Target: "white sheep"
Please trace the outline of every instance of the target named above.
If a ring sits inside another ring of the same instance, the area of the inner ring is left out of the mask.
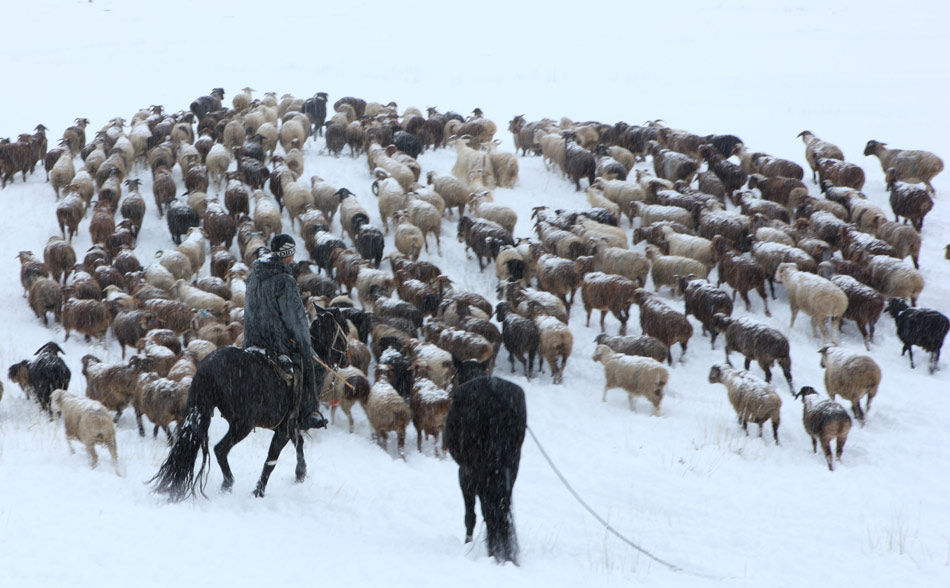
[[[313,198],[315,208],[324,213],[328,221],[332,223],[334,217],[340,205],[340,198],[337,192],[338,189],[325,181],[320,176],[311,176],[311,194]]]
[[[708,275],[710,268],[701,262],[691,258],[673,255],[662,255],[659,249],[652,245],[646,245],[646,256],[651,264],[650,272],[654,285],[655,291],[659,291],[661,287],[668,286],[677,293],[678,285],[677,276],[687,276],[693,273],[695,278],[705,279]]]
[[[289,168],[284,168],[279,175],[282,193],[282,201],[284,206],[287,210],[290,218],[292,229],[294,225],[294,221],[299,221],[299,216],[306,210],[308,206],[313,207],[315,203],[311,190],[296,181],[292,172]]]
[[[690,258],[698,261],[710,268],[716,264],[716,256],[713,250],[711,240],[701,237],[677,233],[671,226],[665,225],[660,228],[663,238],[668,248],[668,255],[672,255]]]
[[[935,192],[930,180],[944,169],[944,163],[940,158],[931,152],[919,150],[886,149],[886,144],[875,140],[869,140],[864,151],[864,156],[877,155],[882,168],[886,173],[890,167],[895,169],[897,179],[909,183],[924,183],[931,194]]]
[[[603,364],[606,381],[601,401],[606,402],[607,391],[612,388],[619,388],[627,390],[630,410],[635,410],[635,397],[641,396],[647,399],[654,407],[654,412],[658,415],[663,395],[663,390],[669,379],[669,372],[662,364],[651,358],[639,356],[631,356],[615,352],[609,346],[598,344],[593,355],[593,360]]]
[[[58,200],[60,194],[60,190],[70,184],[73,180],[76,172],[73,163],[73,154],[67,149],[60,155],[49,174],[49,178]]]
[[[650,270],[650,263],[646,256],[638,251],[622,248],[609,246],[603,241],[598,241],[593,250],[593,255],[599,270],[607,274],[613,274],[622,276],[635,282],[639,288],[646,284],[646,277]]]
[[[377,198],[378,209],[384,228],[384,233],[389,234],[389,220],[398,211],[406,208],[410,197],[403,187],[383,169],[377,168],[374,172],[376,179],[372,184],[372,192]]]
[[[91,461],[91,467],[95,468],[98,462],[98,456],[95,450],[95,444],[102,444],[106,446],[110,453],[116,473],[119,476],[119,471],[115,435],[115,429],[111,414],[100,402],[71,393],[59,388],[51,393],[51,404],[54,415],[63,415],[67,443],[71,453],[75,452],[71,442],[75,439],[85,445]]]
[[[592,187],[601,189],[603,197],[612,202],[616,203],[622,213],[627,215],[632,227],[634,214],[631,206],[633,202],[644,202],[647,197],[646,193],[640,185],[634,182],[623,180],[607,180],[603,178],[596,178]]]
[[[407,211],[403,210],[394,214],[395,229],[394,234],[394,242],[397,250],[404,255],[408,257],[413,261],[417,260],[426,242],[424,234],[420,228],[411,223]]]
[[[462,182],[468,183],[471,190],[472,171],[481,170],[481,180],[485,188],[492,189],[496,187],[496,182],[490,158],[486,152],[471,148],[466,142],[472,137],[462,136],[455,140],[456,159],[451,171],[452,175]]]
[[[191,227],[186,237],[175,249],[187,257],[191,267],[195,273],[205,264],[207,241],[200,227]]]
[[[691,229],[695,227],[695,220],[692,214],[685,209],[677,206],[671,206],[652,204],[645,204],[641,202],[631,202],[631,211],[641,219],[641,226],[645,227],[655,223],[666,221],[677,222]]]
[[[282,226],[281,213],[279,208],[275,201],[267,196],[262,190],[258,189],[251,194],[255,204],[253,216],[253,220],[256,230],[262,233],[265,242],[269,241],[272,235],[282,232]]]
[[[860,405],[861,398],[867,396],[865,411],[869,411],[871,402],[877,391],[881,381],[881,371],[879,366],[870,356],[831,346],[824,346],[818,350],[821,355],[821,367],[825,368],[824,381],[827,392],[833,402],[838,394],[851,402],[854,415],[863,426],[865,417]]]
[[[471,194],[470,207],[475,216],[481,218],[495,222],[505,228],[510,234],[514,234],[514,228],[517,222],[517,214],[512,208],[491,202],[486,196],[484,192],[476,194]]]
[[[216,191],[219,193],[224,182],[225,175],[231,163],[231,155],[228,149],[220,143],[215,143],[211,148],[206,157],[205,164]]]
[[[437,253],[442,256],[440,236],[441,228],[442,214],[440,210],[435,206],[426,201],[415,198],[411,198],[408,203],[408,218],[411,223],[420,229],[423,235],[425,249],[428,253],[428,234],[434,234],[437,245]]]
[[[774,279],[783,284],[787,291],[791,312],[790,329],[794,324],[799,309],[811,316],[814,336],[816,327],[820,328],[822,335],[822,344],[826,343],[828,336],[825,319],[830,317],[832,325],[832,341],[837,345],[840,329],[840,323],[848,305],[847,295],[831,281],[811,273],[798,270],[794,263],[787,262],[779,264]]]
[[[539,352],[540,356],[546,360],[551,370],[554,384],[559,384],[563,382],[563,373],[566,366],[566,362],[573,349],[573,338],[570,328],[563,322],[554,316],[540,315],[534,317],[534,321],[540,333]],[[539,309],[540,305],[531,304]],[[532,317],[536,311],[532,308]],[[555,298],[559,304],[561,302]]]
[[[401,457],[405,459],[404,445],[405,441],[405,430],[412,417],[410,407],[391,384],[392,372],[392,367],[386,364],[376,364],[376,380],[371,389],[368,398],[363,406],[374,432],[374,436],[381,447],[386,448],[388,433],[392,431],[396,432],[398,452]]]
[[[445,203],[445,207],[450,209],[457,206],[460,218],[464,213],[465,206],[470,202],[471,192],[466,184],[453,176],[436,175],[436,172],[431,171],[427,173],[427,182],[441,197]]]
[[[404,346],[410,355],[409,359],[415,364],[424,365],[427,370],[428,376],[439,388],[449,389],[455,371],[451,353],[431,343],[418,339],[410,339]]]
[[[620,228],[595,221],[584,216],[580,216],[571,230],[585,241],[589,241],[592,239],[597,241],[604,240],[608,246],[625,249],[629,247],[627,236],[625,232]]]
[[[430,371],[426,364],[413,364],[411,369],[413,373],[414,379],[410,393],[410,407],[412,414],[412,421],[417,433],[417,449],[421,454],[423,436],[428,438],[431,434],[434,438],[435,444],[434,455],[440,457],[439,439],[441,435],[441,453],[444,454],[446,450],[445,426],[452,399],[447,389],[438,385],[429,378]]]
[[[778,431],[781,418],[780,411],[782,402],[773,385],[762,380],[745,370],[736,369],[724,364],[716,364],[711,367],[708,378],[710,383],[721,383],[726,386],[728,397],[744,430],[748,436],[747,424],[751,422],[759,425],[761,438],[763,433],[763,426],[765,422],[771,420],[774,441],[779,444]]]
[[[515,154],[506,152],[496,151],[496,147],[500,144],[500,140],[493,140],[487,147],[488,156],[491,164],[497,187],[509,188],[514,186],[517,182],[518,178],[519,166],[517,158]]]
[[[187,255],[178,250],[166,249],[155,252],[155,256],[159,264],[169,271],[176,279],[190,279],[195,272]]]
[[[156,262],[145,267],[144,272],[145,282],[167,292],[171,290],[175,283],[176,279],[172,273],[162,265]]]
[[[184,279],[178,279],[169,292],[180,300],[197,310],[207,310],[217,317],[221,318],[227,315],[229,306],[227,301],[223,298],[215,294],[201,290],[188,284]]]

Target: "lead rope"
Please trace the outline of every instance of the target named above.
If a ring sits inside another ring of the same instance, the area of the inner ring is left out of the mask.
[[[645,556],[660,564],[674,572],[687,574],[708,579],[722,580],[728,578],[721,576],[716,576],[690,571],[662,559],[643,548],[633,541],[620,533],[598,514],[582,499],[555,465],[529,425],[527,429],[542,455],[562,483],[579,503],[609,532]]]

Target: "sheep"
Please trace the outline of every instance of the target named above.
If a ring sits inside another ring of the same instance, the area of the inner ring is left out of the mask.
[[[852,425],[851,420],[844,408],[832,400],[825,400],[813,405],[811,400],[807,399],[807,395],[815,395],[819,394],[811,386],[804,386],[793,397],[802,399],[803,407],[803,423],[807,434],[811,437],[814,453],[817,453],[817,443],[819,439],[830,471],[833,471],[833,463],[830,445],[831,439],[836,439],[836,457],[840,461],[842,452]]]
[[[677,276],[693,274],[698,278],[706,278],[709,268],[699,261],[689,258],[677,256],[662,255],[659,249],[649,244],[646,248],[646,256],[651,264],[650,272],[654,285],[655,291],[659,292],[661,287],[668,286],[676,293],[678,287]]]
[[[492,260],[491,243],[488,239],[496,239],[507,245],[515,245],[510,232],[497,223],[484,219],[474,219],[468,216],[462,216],[458,222],[457,229],[458,241],[466,244],[465,250],[466,254],[470,247],[476,255],[481,272],[485,266],[483,259]]]
[[[877,392],[881,379],[881,370],[875,361],[869,356],[830,346],[824,346],[818,350],[821,357],[820,364],[825,370],[824,381],[827,392],[833,402],[838,394],[851,402],[855,418],[863,425],[866,420],[860,406],[861,397],[867,396],[865,411],[869,411],[871,402]]]
[[[603,198],[616,204],[620,212],[626,214],[632,226],[634,213],[631,204],[634,202],[644,202],[647,196],[643,188],[634,182],[622,180],[609,180],[602,178],[596,178],[591,187],[596,190],[601,190]]]
[[[912,346],[917,345],[930,352],[929,371],[933,375],[939,360],[940,352],[945,337],[950,327],[950,320],[940,312],[932,309],[922,308],[909,308],[903,300],[893,297],[888,299],[885,310],[889,313],[894,320],[898,336],[903,344],[902,354],[908,353],[912,370],[914,366],[912,352]]]
[[[888,243],[867,233],[860,231],[849,226],[844,226],[841,231],[838,242],[843,259],[855,260],[865,255],[885,255],[897,258],[895,251]]]
[[[775,272],[780,264],[786,262],[794,263],[799,270],[809,272],[815,272],[817,268],[814,258],[798,248],[780,243],[756,241],[752,245],[752,255],[756,262],[763,271],[768,282],[773,300],[775,299],[774,280]]]
[[[704,209],[700,213],[697,234],[702,237],[712,240],[715,236],[720,235],[732,241],[739,251],[749,251],[749,235],[751,228],[751,219],[745,215],[732,211],[719,210],[709,211]]]
[[[163,216],[165,207],[168,202],[174,199],[177,188],[170,168],[165,166],[159,166],[153,169],[153,178],[152,187],[153,195],[160,218]]]
[[[282,223],[280,210],[274,201],[266,196],[263,190],[257,189],[251,194],[255,204],[255,208],[253,217],[254,225],[259,232],[261,232],[265,241],[269,241],[272,235],[282,232]]]
[[[668,347],[656,338],[648,335],[634,336],[614,336],[601,333],[595,337],[594,342],[598,345],[605,345],[618,353],[633,356],[649,357],[661,363],[667,359],[669,352]]]
[[[501,142],[496,140],[490,143],[487,148],[488,157],[493,169],[493,174],[496,180],[496,186],[504,188],[511,188],[517,183],[518,179],[519,166],[516,155],[511,153],[496,151],[495,149]]]
[[[454,207],[458,208],[459,218],[465,213],[465,206],[469,203],[471,195],[471,191],[467,185],[455,177],[436,175],[436,172],[432,171],[427,173],[427,182],[443,200],[446,208],[450,209]]]
[[[376,367],[376,380],[370,390],[363,407],[378,443],[385,451],[389,432],[394,431],[397,436],[397,450],[400,456],[405,459],[404,445],[405,441],[405,430],[412,417],[411,410],[405,401],[396,391],[391,382],[392,376],[392,370],[391,366],[379,363]]]
[[[728,397],[747,436],[748,434],[747,426],[749,422],[759,425],[761,438],[763,434],[763,426],[766,421],[771,421],[775,443],[779,445],[778,430],[781,418],[780,412],[781,404],[781,399],[771,384],[763,381],[744,370],[738,370],[723,364],[716,364],[711,367],[708,378],[709,383],[721,383],[726,386]]]
[[[855,164],[838,159],[824,158],[819,156],[816,160],[819,181],[823,182],[827,180],[831,185],[849,187],[859,191],[862,189],[865,182],[865,175],[862,169]]]
[[[436,443],[435,448],[436,458],[440,455],[438,442],[440,433],[442,437],[442,453],[446,451],[445,428],[446,419],[451,405],[451,397],[448,391],[434,383],[429,377],[429,369],[427,365],[422,363],[414,363],[411,367],[414,379],[410,395],[410,406],[412,413],[412,421],[417,433],[417,449],[421,454],[423,434],[428,438],[429,434],[433,436]]]
[[[58,282],[62,279],[64,284],[76,261],[76,253],[70,244],[64,239],[53,236],[48,239],[44,249],[43,262],[49,270],[50,274],[54,281]]]
[[[671,181],[683,180],[687,183],[690,183],[698,170],[699,164],[695,159],[682,153],[662,148],[658,142],[651,141],[647,143],[648,150],[653,158],[654,173],[659,177]]]
[[[919,259],[921,244],[920,234],[911,226],[897,222],[885,220],[876,225],[875,233],[877,237],[890,245],[894,251],[894,257],[901,259],[910,256],[915,269],[919,269]]]
[[[175,249],[157,250],[155,257],[160,265],[170,272],[175,279],[190,279],[195,272],[195,268],[193,268],[189,257],[179,250]]]
[[[364,371],[354,366],[350,366],[337,370],[337,374],[329,374],[325,377],[320,395],[320,401],[331,406],[331,423],[334,419],[336,410],[338,406],[342,409],[348,420],[350,434],[354,433],[354,423],[352,415],[352,406],[358,402],[364,407],[370,395],[370,385]]]
[[[668,348],[667,362],[672,366],[672,347],[674,343],[679,343],[682,351],[680,361],[682,362],[686,351],[688,342],[693,333],[693,329],[686,316],[677,312],[668,306],[659,299],[642,288],[634,290],[633,301],[640,307],[639,318],[643,334],[652,336],[664,343]]]
[[[777,281],[783,284],[786,288],[791,309],[791,318],[789,328],[793,327],[798,311],[802,310],[812,317],[813,335],[816,327],[820,328],[822,335],[822,344],[826,343],[828,332],[825,325],[825,318],[830,318],[832,325],[831,341],[837,345],[841,321],[848,305],[848,298],[840,288],[825,278],[796,269],[795,264],[786,262],[779,265],[775,275]]]
[[[187,204],[176,199],[172,198],[167,207],[167,211],[166,220],[173,242],[177,245],[181,243],[181,236],[188,233],[189,228],[200,226],[200,217],[196,210]]]
[[[33,392],[42,409],[52,414],[50,406],[50,396],[53,390],[60,388],[68,388],[71,377],[71,372],[63,359],[58,355],[66,353],[54,342],[49,341],[38,349],[31,360],[24,360],[10,366],[7,377],[19,385],[28,399]]]
[[[514,305],[514,311],[527,317],[530,313],[529,308],[532,303],[537,303],[543,312],[558,319],[564,324],[568,324],[568,314],[566,308],[559,298],[550,293],[522,287],[516,283],[510,282],[499,286],[497,290],[499,297]]]
[[[176,300],[160,299],[152,299],[141,302],[142,309],[154,312],[165,327],[180,335],[190,328],[192,317],[193,319],[194,311],[188,304]]]
[[[899,221],[901,216],[905,218],[905,222],[910,221],[912,225],[919,233],[922,229],[923,221],[925,216],[933,207],[933,201],[928,190],[922,189],[917,186],[898,180],[897,169],[888,167],[886,178],[890,205],[895,217],[895,222]]]
[[[801,166],[794,162],[789,160],[775,157],[762,153],[753,153],[751,156],[751,164],[753,172],[769,177],[785,177],[800,180],[804,177],[804,171]]]
[[[817,183],[817,177],[818,167],[817,160],[820,158],[828,158],[840,160],[844,160],[844,155],[840,148],[829,142],[817,138],[811,131],[805,130],[797,135],[802,139],[805,146],[805,157],[813,172],[813,182]]]
[[[81,397],[62,389],[56,389],[51,395],[52,406],[55,413],[63,416],[66,438],[71,453],[75,452],[71,444],[71,440],[77,440],[85,446],[90,457],[91,467],[95,468],[98,462],[98,456],[94,448],[96,444],[102,444],[106,446],[110,453],[117,476],[119,471],[115,437],[115,428],[105,407],[97,401]]]
[[[784,222],[789,223],[791,219],[789,211],[785,206],[776,202],[762,198],[755,197],[751,192],[745,191],[737,192],[738,198],[737,198],[742,214],[753,218],[757,215],[761,215],[766,218],[772,220],[776,219]]]
[[[57,200],[59,199],[61,189],[69,185],[73,180],[76,172],[73,163],[73,154],[69,151],[64,151],[59,157],[49,174],[49,179],[54,189]]]
[[[78,227],[85,214],[85,206],[81,198],[76,194],[72,192],[67,192],[61,200],[56,204],[56,216],[63,238],[68,240],[71,244],[73,238],[78,232]]]
[[[548,254],[542,254],[537,257],[536,261],[538,288],[559,297],[565,308],[569,311],[577,289],[580,285],[580,276],[575,261],[569,260]]]
[[[900,260],[884,255],[875,255],[868,258],[861,256],[857,260],[863,264],[868,278],[866,283],[888,297],[909,298],[912,306],[916,304],[917,299],[924,288],[924,280],[920,272]]]
[[[731,366],[730,351],[738,351],[745,356],[744,368],[748,370],[754,358],[766,374],[766,382],[771,382],[771,366],[776,360],[782,369],[791,391],[795,390],[792,386],[791,363],[788,340],[777,330],[747,318],[732,318],[720,313],[713,315],[712,326],[718,331],[724,333],[726,343],[725,348],[726,363]]]
[[[542,221],[535,223],[535,230],[541,242],[546,249],[561,257],[569,259],[575,259],[587,252],[587,248],[583,240],[578,236],[568,231],[559,228],[549,223]]]
[[[708,168],[720,179],[724,186],[727,195],[731,196],[739,189],[746,184],[749,175],[737,165],[728,160],[713,147],[709,143],[699,147],[699,155],[707,162]],[[691,180],[690,176],[687,185]],[[678,179],[687,179],[685,178],[675,178]],[[658,171],[656,175],[660,175]]]
[[[500,225],[512,235],[514,232],[514,228],[517,222],[517,215],[515,211],[509,207],[493,203],[489,201],[485,192],[478,194],[472,194],[470,200],[470,209],[475,217],[495,222]]]
[[[886,174],[892,167],[895,171],[895,179],[910,183],[924,183],[931,194],[936,193],[930,181],[945,168],[943,162],[938,156],[930,152],[918,150],[886,149],[886,144],[872,139],[868,141],[864,151],[865,156],[876,155],[880,162],[882,169]]]
[[[515,357],[521,362],[525,371],[525,375],[530,381],[533,371],[533,365],[540,343],[540,332],[536,324],[531,320],[513,312],[510,305],[506,302],[499,302],[495,310],[495,316],[502,324],[502,341],[509,354],[512,374],[515,372]]]
[[[580,191],[580,178],[587,177],[590,186],[594,181],[596,168],[596,163],[593,153],[574,142],[575,134],[571,131],[567,131],[563,133],[564,139],[564,163],[562,170],[569,179],[574,182],[576,191]]]
[[[716,256],[710,240],[705,238],[677,233],[671,226],[661,226],[662,242],[665,246],[665,254],[670,255],[690,258],[696,260],[711,268],[716,262]]]
[[[140,375],[136,384],[132,402],[139,433],[143,438],[145,434],[142,418],[143,413],[154,424],[153,437],[157,436],[160,427],[165,433],[170,446],[173,442],[173,438],[168,425],[174,420],[179,428],[185,417],[190,382],[177,381],[162,377],[153,372]]]
[[[203,291],[190,285],[183,279],[178,279],[169,292],[180,300],[196,310],[207,310],[217,317],[223,317],[227,314],[228,308],[228,302],[223,298],[217,295]]]
[[[585,326],[589,327],[590,318],[593,310],[597,309],[601,311],[601,333],[605,330],[604,320],[607,312],[611,312],[621,324],[619,334],[623,336],[626,332],[626,324],[629,318],[629,310],[633,300],[633,295],[638,286],[632,281],[621,276],[599,272],[592,272],[582,277],[581,292],[587,319]]]
[[[646,256],[638,251],[628,250],[629,249],[608,246],[603,242],[598,242],[593,245],[592,251],[598,270],[608,274],[613,274],[622,276],[636,283],[639,288],[646,284],[646,277],[650,270],[650,263]]]
[[[566,362],[573,349],[573,336],[568,326],[555,317],[542,313],[543,309],[539,303],[531,302],[528,317],[533,320],[539,331],[539,368],[543,373],[543,366],[541,366],[540,358],[544,358],[547,362],[552,374],[554,384],[561,384],[563,380],[563,373],[566,366]]]
[[[395,233],[394,240],[396,248],[399,252],[408,257],[413,261],[417,260],[422,250],[425,243],[425,238],[423,232],[411,222],[406,211],[402,210],[393,215],[395,223]]]
[[[885,297],[872,288],[847,275],[836,275],[829,278],[833,283],[844,291],[848,299],[848,306],[842,318],[855,321],[864,341],[866,349],[870,350],[869,344],[873,339],[876,324],[884,307]]]
[[[482,335],[465,330],[448,327],[444,324],[434,323],[427,323],[423,328],[427,341],[436,345],[449,352],[457,364],[469,360],[473,360],[479,363],[484,363],[493,358],[495,351],[494,345]]]
[[[409,339],[404,346],[413,365],[425,366],[428,374],[426,377],[436,384],[435,385],[446,390],[451,384],[454,373],[454,365],[451,353],[433,344],[417,339]]]
[[[59,283],[49,278],[40,277],[32,283],[28,292],[28,301],[29,305],[37,317],[43,321],[44,326],[48,326],[47,313],[52,312],[54,315],[54,321],[59,322],[61,318],[63,299],[63,290]]]
[[[372,296],[375,287],[380,295],[387,297],[391,295],[395,287],[393,276],[387,272],[377,269],[362,267],[358,270],[357,278],[355,284],[362,307],[365,309],[372,307],[374,298]]]
[[[122,412],[130,403],[137,379],[144,366],[143,360],[138,356],[131,357],[127,364],[106,364],[94,356],[87,354],[81,358],[82,372],[86,379],[86,396],[100,402],[110,411],[115,411],[114,422],[118,422]]]
[[[571,231],[579,236],[584,240],[589,242],[591,240],[604,241],[608,246],[626,249],[628,245],[627,237],[625,232],[617,226],[607,224],[594,220],[583,215],[578,215],[571,229]],[[575,215],[578,213],[571,213]]]
[[[689,211],[677,206],[668,206],[656,204],[647,204],[635,201],[630,204],[632,213],[640,217],[642,228],[659,222],[666,221],[675,222],[692,229],[697,225],[693,214]]]
[[[716,251],[718,259],[718,276],[717,287],[721,285],[724,281],[733,288],[733,302],[737,293],[740,294],[746,306],[746,310],[750,312],[750,301],[748,297],[748,291],[754,289],[759,293],[763,301],[766,316],[771,316],[767,302],[768,298],[765,289],[766,274],[750,253],[739,254],[727,240],[720,236],[715,236],[712,241],[712,247]]]
[[[160,328],[162,323],[155,314],[149,311],[137,310],[128,310],[117,313],[112,321],[112,331],[121,348],[121,358],[125,360],[125,346],[133,346],[151,329]]]
[[[621,388],[627,391],[630,410],[635,411],[635,397],[640,396],[644,397],[653,405],[655,414],[659,414],[660,404],[663,397],[663,390],[669,379],[669,374],[666,368],[659,362],[652,358],[639,356],[631,356],[615,352],[609,347],[605,345],[597,345],[593,355],[593,360],[602,363],[604,367],[605,381],[602,402],[606,402],[607,391],[612,388]]]
[[[714,314],[720,313],[726,316],[731,316],[733,309],[733,301],[726,292],[717,287],[713,287],[710,283],[703,279],[694,279],[690,276],[679,276],[679,288],[684,294],[684,315],[693,315],[701,322],[703,336],[708,331],[711,337],[711,348],[714,348],[718,332],[713,326],[712,321]]]
[[[104,342],[106,333],[111,323],[112,319],[108,306],[105,302],[98,300],[77,299],[70,296],[63,304],[61,317],[62,325],[66,333],[64,341],[68,340],[70,333],[74,330],[84,335],[87,342],[93,337],[99,338]]]

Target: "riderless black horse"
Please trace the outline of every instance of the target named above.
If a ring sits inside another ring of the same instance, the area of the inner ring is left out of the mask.
[[[201,490],[202,496],[209,472],[208,430],[215,407],[229,424],[228,431],[213,449],[223,475],[221,491],[230,491],[234,480],[227,458],[229,451],[256,427],[263,427],[274,431],[262,473],[254,492],[255,496],[262,497],[270,475],[284,446],[292,439],[297,453],[296,479],[298,483],[306,478],[306,465],[303,453],[303,438],[296,426],[296,412],[300,399],[294,390],[292,368],[289,361],[280,364],[262,353],[230,346],[217,349],[199,363],[189,391],[186,417],[167,458],[152,481],[155,492],[166,494],[172,501],[178,501]],[[349,365],[346,360],[347,341],[345,320],[337,309],[323,309],[315,305],[317,315],[310,327],[313,348],[322,362],[332,367]],[[325,368],[318,364],[316,382],[317,392],[327,374]],[[202,462],[196,477],[194,467],[199,448],[202,452]]]

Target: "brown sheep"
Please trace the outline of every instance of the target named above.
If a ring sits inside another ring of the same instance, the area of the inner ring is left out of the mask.
[[[29,305],[33,310],[37,317],[43,321],[44,326],[48,326],[47,312],[53,312],[55,321],[60,323],[62,308],[63,296],[62,287],[55,281],[49,278],[39,278],[33,282],[30,288],[28,296]]]
[[[77,260],[76,253],[70,244],[64,239],[54,236],[49,238],[44,249],[44,263],[48,268],[53,279],[58,282],[65,282]]]
[[[96,300],[78,299],[71,297],[63,303],[61,318],[63,327],[66,332],[64,341],[68,340],[70,333],[74,330],[84,335],[86,341],[90,341],[92,337],[100,338],[104,343],[106,333],[112,321],[112,317],[108,305],[104,301]]]
[[[136,356],[131,357],[127,364],[106,364],[94,356],[87,354],[81,358],[82,372],[86,379],[86,396],[100,402],[109,410],[116,413],[113,421],[117,422],[122,412],[130,404],[138,376],[144,368],[144,363],[140,357]]]
[[[655,296],[640,287],[633,292],[633,300],[640,307],[640,324],[644,334],[654,337],[664,343],[670,349],[666,359],[672,367],[672,347],[674,343],[680,343],[682,351],[680,362],[686,351],[688,342],[693,333],[693,329],[686,316],[672,309]]]
[[[157,373],[151,372],[140,375],[136,384],[132,402],[139,433],[144,438],[145,433],[141,415],[147,416],[154,424],[153,438],[160,428],[165,432],[170,446],[174,440],[168,425],[173,421],[180,427],[185,417],[187,401],[190,383],[190,377],[177,381],[160,377]]]
[[[716,236],[711,240],[718,259],[718,288],[724,281],[733,288],[733,302],[737,293],[740,294],[745,304],[747,312],[751,311],[748,291],[753,289],[759,293],[763,301],[766,316],[771,316],[767,303],[768,299],[765,288],[767,274],[749,253],[739,254],[727,240],[720,236]]]
[[[621,324],[619,334],[624,336],[634,293],[638,286],[633,281],[617,275],[607,274],[600,272],[593,272],[584,276],[581,288],[582,297],[587,319],[586,324],[588,328],[592,311],[596,309],[602,311],[600,320],[601,332],[605,331],[604,321],[607,311],[611,312]]]

